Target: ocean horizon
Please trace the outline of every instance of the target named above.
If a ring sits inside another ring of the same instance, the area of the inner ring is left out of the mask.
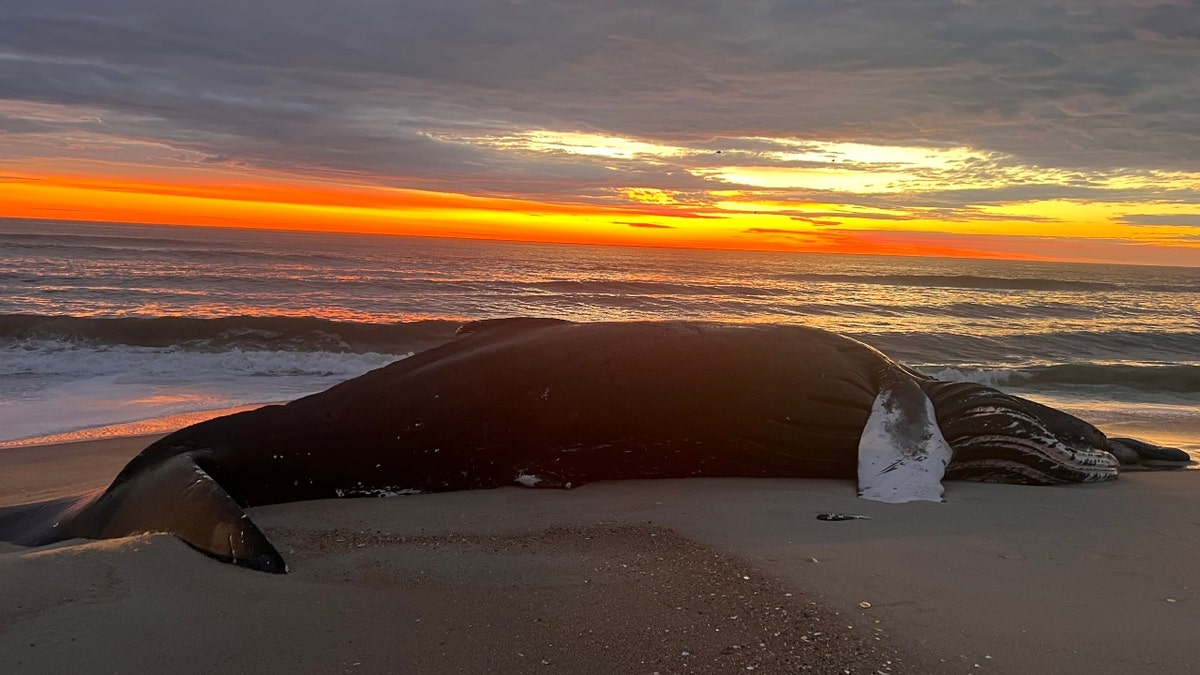
[[[134,423],[292,399],[318,391],[448,338],[462,322],[514,316],[545,316],[579,321],[678,320],[804,324],[850,335],[931,376],[984,383],[1082,415],[1107,431],[1137,434],[1200,453],[1200,268],[828,254],[610,247],[281,231],[0,219],[0,444],[11,445],[99,429],[141,429]]]

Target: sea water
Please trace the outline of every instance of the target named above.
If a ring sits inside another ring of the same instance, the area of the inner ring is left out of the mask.
[[[805,324],[860,338],[895,358],[939,378],[977,381],[1078,413],[1111,433],[1135,434],[1200,452],[1200,268],[578,246],[232,229],[11,220],[0,220],[0,443],[31,442],[51,436],[176,415],[166,423],[175,425],[207,410],[294,399],[389,363],[446,338],[464,321],[513,316],[548,316],[580,321],[686,319],[708,321]]]

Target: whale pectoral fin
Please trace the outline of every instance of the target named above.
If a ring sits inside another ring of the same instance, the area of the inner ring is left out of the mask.
[[[1108,440],[1111,452],[1119,458],[1122,464],[1144,469],[1166,469],[1179,468],[1187,465],[1192,459],[1188,453],[1177,448],[1156,445],[1133,438],[1110,438]],[[1131,468],[1123,465],[1122,469]]]
[[[943,493],[941,481],[953,452],[940,430],[933,405],[917,383],[901,373],[886,377],[873,404],[871,413],[860,437],[858,449],[858,493],[860,497],[876,501],[895,503],[914,501],[941,501]]]
[[[222,561],[267,572],[286,573],[286,564],[275,548],[230,495],[186,453],[171,458],[141,472],[129,480],[115,484],[106,492],[76,512],[61,528],[66,536],[102,539],[156,532],[172,534],[196,549]]]

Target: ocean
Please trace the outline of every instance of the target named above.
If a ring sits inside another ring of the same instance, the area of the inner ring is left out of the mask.
[[[0,220],[0,447],[123,434],[161,432],[220,410],[292,399],[316,392],[445,339],[464,321],[513,316],[549,316],[580,321],[689,319],[705,321],[807,324],[853,336],[932,376],[981,382],[1073,412],[1112,434],[1137,436],[1187,449],[1200,457],[1200,268],[580,246],[214,228]]]

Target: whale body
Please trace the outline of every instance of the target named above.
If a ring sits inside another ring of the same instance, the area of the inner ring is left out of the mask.
[[[862,497],[882,501],[941,500],[945,478],[1032,484],[1112,481],[1121,469],[1151,459],[1174,466],[1189,459],[1186,453],[1128,439],[1111,440],[1089,423],[1055,409],[978,384],[940,381],[917,373],[858,340],[810,327],[676,322],[576,323],[547,319],[510,319],[468,323],[454,340],[296,401],[217,418],[184,428],[153,443],[130,461],[107,489],[79,496],[0,510],[0,540],[35,546],[77,537],[100,539],[163,531],[220,560],[270,572],[286,572],[284,559],[244,512],[247,507],[310,499],[408,494],[517,485],[570,488],[592,481],[633,478],[752,477],[855,478]]]

